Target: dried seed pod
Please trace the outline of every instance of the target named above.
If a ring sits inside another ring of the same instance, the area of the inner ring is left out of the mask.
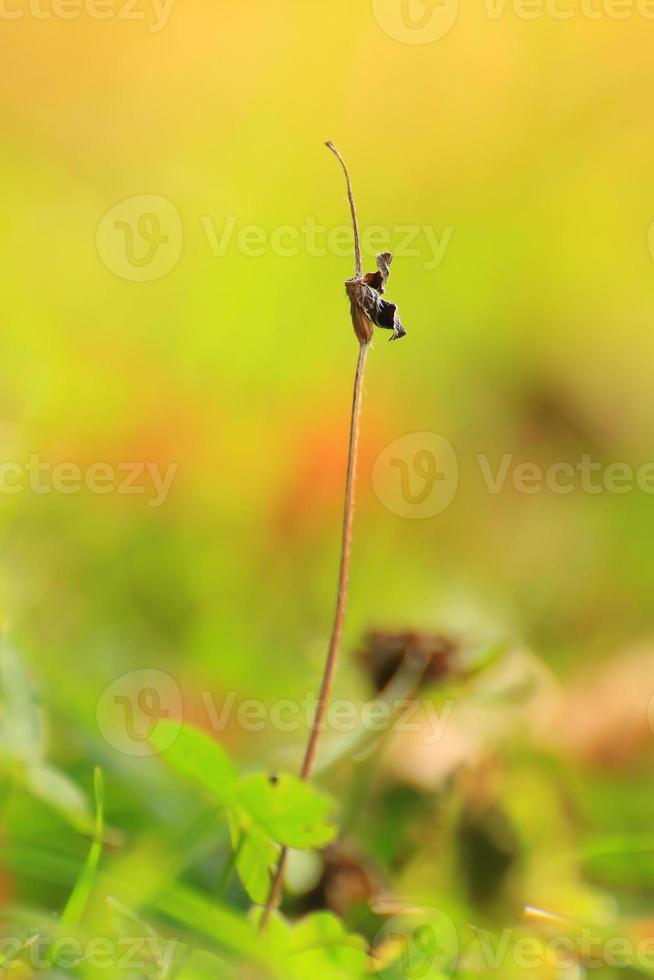
[[[346,290],[350,299],[352,320],[355,333],[360,342],[367,343],[373,338],[373,324],[381,328],[392,330],[391,340],[405,336],[406,332],[398,315],[396,305],[382,298],[390,272],[390,266],[393,254],[386,252],[377,256],[377,271],[346,281]]]
[[[351,315],[355,334],[361,345],[369,344],[373,335],[373,324],[384,329],[392,330],[391,340],[405,336],[406,332],[397,313],[396,305],[381,298],[389,276],[392,254],[388,252],[380,253],[376,258],[377,272],[362,274],[361,248],[357,214],[349,173],[342,156],[332,142],[328,141],[326,145],[336,156],[340,162],[345,176],[353,224],[355,259],[355,273],[352,279],[346,281],[346,289],[351,305]]]

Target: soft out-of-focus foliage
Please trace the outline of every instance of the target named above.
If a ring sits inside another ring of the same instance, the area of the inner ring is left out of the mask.
[[[654,500],[646,485],[589,491],[576,467],[590,459],[595,483],[617,463],[636,471],[652,462],[652,311],[654,299],[651,97],[654,24],[635,3],[625,17],[573,3],[573,17],[519,15],[520,5],[462,4],[450,32],[432,44],[406,44],[382,29],[381,3],[176,1],[160,30],[154,4],[139,17],[115,16],[38,16],[34,5],[7,5],[0,16],[3,130],[0,176],[7,193],[0,230],[3,275],[0,417],[2,568],[0,611],[11,645],[3,646],[1,719],[3,964],[19,959],[8,975],[218,977],[404,977],[598,977],[652,975],[654,619]],[[471,657],[460,669],[431,678],[410,716],[394,702],[413,696],[411,672],[395,674],[388,707],[396,732],[328,731],[319,786],[297,807],[297,774],[332,614],[354,343],[343,288],[353,260],[336,236],[348,219],[341,174],[322,143],[336,141],[351,167],[363,230],[380,225],[395,256],[392,289],[409,335],[392,346],[376,339],[366,383],[350,603],[335,696],[359,721],[368,698],[383,699],[356,656],[368,631],[438,635]],[[374,462],[395,439],[432,432],[450,441],[458,461],[458,490],[444,512],[416,521],[374,481]],[[115,204],[145,195],[163,197],[180,215],[179,259],[165,275],[146,282],[113,270],[97,230]],[[293,843],[285,912],[261,940],[250,905],[264,894],[281,843]],[[208,787],[174,762],[180,721],[214,741]],[[574,467],[573,491],[519,490],[513,477],[520,464]],[[107,465],[118,478],[109,493],[47,482],[60,464]],[[157,754],[149,737],[159,716],[172,729]],[[94,770],[104,789],[104,819],[95,816]],[[492,493],[488,483],[507,461],[507,479]],[[132,464],[140,464],[135,484],[117,493]],[[279,787],[289,806],[270,810]]]

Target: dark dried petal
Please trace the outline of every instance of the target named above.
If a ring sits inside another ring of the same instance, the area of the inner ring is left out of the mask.
[[[396,305],[383,299],[382,296],[389,276],[392,253],[385,252],[377,256],[377,271],[368,273],[359,279],[354,279],[346,281],[346,289],[351,302],[352,319],[355,333],[360,342],[367,343],[372,337],[372,324],[393,331],[391,340],[405,336],[406,332],[397,313]]]
[[[386,285],[390,272],[390,266],[393,257],[391,253],[386,252],[380,254],[376,257],[377,271],[368,273],[364,276],[362,281],[380,293],[384,293]]]
[[[392,339],[398,339],[406,334],[398,315],[396,305],[383,299],[378,291],[367,285],[361,284],[361,302],[367,314],[375,325],[385,329],[389,329],[393,331]]]
[[[457,643],[448,636],[414,631],[399,632],[383,631],[372,631],[367,634],[363,648],[358,653],[358,659],[367,674],[371,677],[376,692],[382,691],[407,661],[413,661],[420,665],[424,664],[422,684],[429,684],[446,677],[459,675],[464,671],[459,659],[459,648]]]
[[[390,273],[390,267],[393,257],[392,253],[385,252],[380,254],[376,257],[377,267],[382,279],[382,288],[378,291],[383,292]]]
[[[379,293],[374,289],[366,285],[362,285],[360,289],[361,302],[365,310],[375,325],[388,329],[392,329],[393,327],[396,306],[383,299]]]
[[[356,336],[360,343],[368,343],[372,340],[373,332],[372,323],[366,312],[363,304],[361,300],[361,289],[363,288],[360,282],[356,280],[351,280],[346,283],[346,290],[350,299],[352,324]]]
[[[394,320],[393,335],[389,340],[394,340],[399,339],[406,336],[406,331],[399,317],[396,312]]]
[[[368,273],[363,277],[362,282],[376,290],[380,293],[383,293],[385,282],[380,270],[375,272]]]
[[[394,340],[399,339],[406,336],[406,331],[399,317],[396,312],[393,331],[393,335],[389,340]]]

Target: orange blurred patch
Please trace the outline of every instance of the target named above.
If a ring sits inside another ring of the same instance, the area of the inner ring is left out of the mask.
[[[340,508],[344,490],[348,448],[349,403],[343,396],[336,399],[330,396],[330,401],[339,401],[343,407],[337,410],[334,404],[307,419],[299,427],[297,417],[291,420],[282,438],[283,444],[288,447],[288,457],[295,461],[282,488],[276,504],[272,523],[273,529],[283,538],[301,536],[311,527],[318,527],[335,520]],[[369,475],[378,452],[388,439],[392,428],[373,406],[364,402],[361,439],[359,445],[357,489],[358,502],[371,495],[371,487]]]

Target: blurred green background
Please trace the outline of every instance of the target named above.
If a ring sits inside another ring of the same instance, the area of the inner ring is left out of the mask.
[[[537,666],[556,708],[535,734],[538,697],[504,751],[494,799],[510,799],[534,833],[535,814],[558,814],[542,832],[566,850],[577,833],[616,835],[625,842],[651,833],[652,740],[646,708],[654,687],[654,503],[650,493],[519,493],[511,483],[489,494],[477,460],[575,464],[586,453],[604,467],[619,461],[636,469],[654,458],[651,319],[654,271],[648,240],[654,209],[651,109],[654,24],[634,6],[629,16],[589,15],[573,3],[570,19],[465,2],[450,29],[432,43],[407,43],[387,3],[176,1],[165,19],[146,4],[100,19],[83,7],[70,19],[8,4],[1,17],[3,136],[0,175],[7,196],[0,224],[3,285],[0,455],[3,461],[121,465],[134,462],[176,468],[172,488],[160,507],[149,506],[147,493],[1,493],[3,622],[39,684],[50,720],[51,757],[89,791],[94,764],[105,769],[110,820],[137,846],[141,830],[166,841],[167,827],[185,822],[169,795],[150,789],[163,776],[115,750],[99,730],[95,708],[108,685],[133,669],[167,671],[181,691],[186,719],[207,727],[205,694],[261,699],[297,698],[316,687],[333,609],[350,395],[356,350],[342,284],[354,268],[347,244],[307,245],[306,221],[331,229],[349,223],[342,173],[322,143],[332,138],[349,161],[362,227],[381,226],[396,257],[389,286],[409,335],[393,345],[378,331],[366,380],[350,602],[336,694],[361,699],[368,689],[350,655],[369,628],[445,630],[476,644],[500,643]],[[453,445],[459,466],[458,490],[446,510],[419,521],[395,512],[373,481],[374,460],[397,438],[435,432]],[[243,733],[232,725],[223,738],[241,764],[295,769],[304,732]],[[651,848],[599,875],[616,908],[645,916],[654,874]],[[57,908],[69,882],[22,864],[17,845],[7,845],[6,898]],[[86,850],[50,817],[17,798],[10,803],[9,840],[44,841],[79,858]],[[136,225],[150,194],[166,199],[158,220],[172,268],[129,262],[127,241],[144,254],[153,225]],[[420,851],[435,841],[419,824],[407,845],[429,880],[449,882],[438,859]],[[392,772],[407,793],[433,792],[409,754]],[[578,913],[584,902],[542,885],[556,912]],[[287,255],[273,234],[284,225],[298,231]],[[412,254],[401,254],[404,225],[418,229]],[[435,268],[425,225],[446,246]],[[129,198],[118,214],[133,230],[118,230],[105,215]],[[260,228],[255,246],[236,239],[245,225]],[[236,230],[221,250],[215,242],[229,226]],[[517,904],[539,898],[531,884]],[[564,802],[546,802],[561,783]]]

